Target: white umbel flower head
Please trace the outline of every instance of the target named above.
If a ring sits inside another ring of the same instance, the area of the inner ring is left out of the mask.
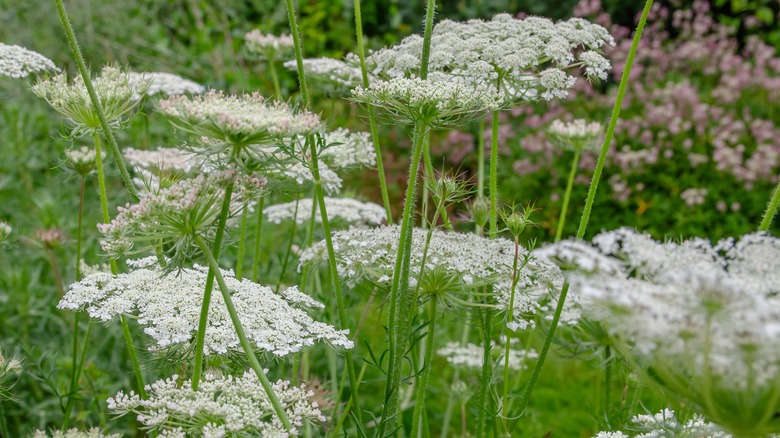
[[[311,58],[303,60],[303,65],[307,80],[311,81],[314,85],[326,93],[340,94],[344,94],[349,90],[362,83],[362,75],[360,69],[345,62],[337,59],[329,58]],[[284,67],[292,71],[297,71],[297,62],[294,60],[284,62]]]
[[[41,430],[37,430],[32,436],[32,438],[120,438],[121,435],[117,434],[103,434],[99,428],[93,428],[85,431],[81,431],[75,428],[73,428],[66,431],[56,430],[51,432],[51,434]]]
[[[264,34],[256,29],[245,34],[246,47],[248,51],[263,58],[272,59],[283,59],[293,52],[294,48],[294,41],[291,35],[280,35]]]
[[[58,72],[61,70],[55,66],[53,62],[41,54],[19,46],[0,43],[0,76],[4,76],[16,79],[23,78],[31,74],[51,72]]]
[[[454,342],[449,342],[442,348],[437,350],[437,354],[445,358],[448,363],[454,366],[478,370],[482,370],[484,355],[484,346],[469,343],[464,345]],[[509,364],[509,368],[518,371],[528,368],[526,362],[532,359],[536,359],[538,355],[535,350],[522,350],[510,349]],[[496,368],[502,368],[504,363],[505,345],[497,344],[493,341],[490,352],[494,355],[500,355],[496,364]]]
[[[329,221],[337,220],[352,224],[377,226],[383,224],[386,218],[386,211],[382,206],[369,202],[363,202],[350,198],[338,198],[324,197]],[[299,225],[310,219],[312,212],[312,198],[306,198],[298,201],[294,201],[266,207],[264,213],[269,222],[278,224],[286,220],[295,220]],[[315,219],[319,224],[322,218],[316,213]]]
[[[4,221],[0,221],[0,243],[4,242],[11,234],[12,230],[12,228],[10,224]]]
[[[197,391],[193,390],[190,379],[182,382],[178,374],[147,386],[148,398],[143,399],[132,392],[128,394],[120,392],[107,400],[109,410],[118,415],[135,413],[139,422],[147,429],[162,432],[170,431],[176,436],[198,436],[211,437],[244,436],[279,437],[297,436],[305,422],[317,424],[326,420],[311,397],[315,394],[304,386],[294,386],[288,381],[279,380],[271,385],[293,426],[293,430],[287,431],[276,414],[270,400],[255,373],[249,370],[244,375],[236,377],[230,376],[217,378],[209,375],[200,383]]]
[[[77,174],[84,176],[96,170],[96,149],[85,146],[83,146],[77,149],[72,149],[65,152],[65,165]],[[106,155],[105,151],[101,151],[101,158],[105,159]]]
[[[547,130],[548,139],[554,144],[562,148],[581,151],[587,149],[596,149],[598,140],[600,139],[602,132],[602,127],[600,123],[594,122],[589,122],[583,119],[576,119],[569,122],[565,122],[561,120],[554,120]]]
[[[763,436],[780,431],[780,419],[772,415],[780,410],[780,401],[775,396],[780,390],[780,301],[777,286],[780,282],[780,240],[761,233],[745,235],[738,241],[729,238],[714,245],[701,238],[678,243],[662,243],[627,229],[599,234],[593,241],[593,248],[621,268],[618,272],[593,269],[598,263],[587,262],[586,269],[570,271],[571,295],[579,298],[583,316],[601,323],[620,344],[640,372],[648,371],[653,375],[651,380],[699,411],[706,418],[738,436]]]
[[[190,94],[200,94],[205,92],[205,87],[195,82],[175,74],[163,72],[146,72],[142,73],[132,72],[128,72],[128,78],[131,86],[135,92],[134,99],[139,99],[145,95],[150,96],[161,94],[167,96]]]
[[[84,310],[92,317],[107,322],[119,315],[135,316],[146,333],[154,339],[156,349],[167,349],[175,347],[188,347],[194,342],[197,331],[208,269],[197,265],[168,273],[158,265],[154,257],[128,262],[133,268],[131,272],[123,274],[94,273],[71,285],[58,305],[59,309]],[[237,280],[231,271],[222,270],[223,275],[247,337],[257,350],[281,357],[294,353],[321,340],[340,347],[352,348],[353,344],[347,337],[347,331],[339,331],[330,325],[313,320],[301,307],[310,308],[313,302],[300,299],[298,289],[290,288],[282,295],[275,294],[271,288],[246,280]],[[206,330],[204,351],[208,354],[225,354],[242,349],[221,294],[214,294],[211,299]]]
[[[344,128],[337,128],[335,131],[328,132],[323,135],[326,146],[320,153],[320,157],[332,167],[336,169],[342,169],[356,167],[371,167],[376,165],[376,152],[372,141],[368,132],[354,132]]]
[[[81,76],[74,77],[72,84],[68,82],[67,74],[63,73],[53,77],[38,81],[32,88],[33,93],[44,99],[58,112],[67,118],[74,126],[73,135],[81,136],[86,135],[101,129],[98,113],[94,106]],[[135,92],[129,81],[128,74],[113,66],[105,66],[98,77],[92,79],[92,83],[107,120],[110,125],[116,126],[129,116],[139,101],[132,98]]]
[[[694,415],[689,421],[681,422],[676,418],[674,411],[667,409],[652,415],[646,414],[635,415],[631,420],[632,425],[630,429],[637,432],[633,437],[638,438],[698,438],[702,437],[713,438],[734,438],[731,434],[725,432],[715,424],[706,421],[699,415]],[[628,438],[632,436],[619,431],[614,432],[600,432],[594,438]]]

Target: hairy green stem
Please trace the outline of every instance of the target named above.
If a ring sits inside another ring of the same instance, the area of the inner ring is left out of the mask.
[[[505,420],[509,414],[509,399],[508,397],[510,384],[509,373],[510,337],[508,331],[509,324],[513,322],[514,316],[514,308],[516,288],[519,281],[518,261],[519,255],[519,250],[520,246],[518,237],[515,237],[514,243],[515,247],[515,251],[513,263],[513,276],[511,288],[510,299],[507,315],[507,330],[505,342],[503,379],[502,415]]]
[[[300,193],[296,199],[293,216],[293,219],[290,231],[289,241],[287,247],[282,263],[281,271],[280,276],[275,289],[275,292],[278,293],[284,278],[292,250],[292,247],[294,243],[297,230],[297,216],[299,208],[300,198]]]
[[[644,8],[640,17],[620,82],[617,95],[612,114],[590,186],[584,210],[580,222],[576,238],[582,239],[586,231],[596,192],[609,148],[620,113],[623,99],[629,79],[631,70],[644,27],[654,0],[646,0]],[[534,388],[542,369],[561,315],[569,288],[569,283],[565,282],[559,296],[557,306],[541,351],[517,410],[516,418],[521,415],[527,406]]]
[[[425,436],[422,426],[425,409],[425,396],[430,375],[433,353],[433,343],[435,335],[435,324],[437,305],[437,295],[432,294],[429,303],[429,312],[430,320],[426,336],[424,369],[422,370],[417,383],[416,392],[412,431],[412,436],[417,438]]]
[[[372,106],[368,106],[367,110],[369,118],[370,131],[374,148],[380,185],[381,194],[388,224],[392,224],[393,221],[386,178],[383,163],[383,158],[378,133],[376,115]],[[362,80],[362,85],[365,89],[369,86],[369,82],[365,58],[365,53],[363,37],[362,17],[360,0],[354,0],[354,7],[357,47],[357,52],[359,57]]]
[[[196,336],[196,345],[192,385],[193,390],[197,391],[202,374],[204,356],[205,336],[208,320],[208,316],[216,271],[212,268],[210,268],[207,276],[201,308],[198,329]],[[220,253],[230,207],[231,199],[235,183],[231,180],[226,187],[219,218],[218,217],[217,229],[212,250],[206,251],[207,255],[217,259]]]
[[[499,111],[497,110],[492,113],[491,138],[490,161],[490,176],[489,186],[490,205],[489,228],[491,238],[496,238],[498,231],[497,225],[498,199],[497,168],[499,125]]]
[[[488,414],[493,415],[490,411],[490,392],[492,371],[491,346],[492,335],[491,331],[492,325],[492,309],[485,307],[482,314],[483,363],[482,367],[480,391],[478,405],[479,413],[477,423],[477,438],[488,437]]]
[[[206,256],[209,266],[215,277],[238,338],[252,369],[254,370],[262,386],[272,405],[277,416],[285,428],[288,432],[292,427],[284,408],[278,398],[270,382],[258,360],[241,324],[229,290],[223,277],[216,259],[201,236],[197,235],[193,239]]]
[[[245,246],[248,211],[248,203],[244,201],[243,205],[240,223],[239,242],[235,274],[236,279],[241,280],[242,278],[244,261],[246,249]]]
[[[125,186],[133,201],[138,201],[139,198],[126,167],[124,160],[113,133],[110,127],[91,80],[90,74],[87,69],[86,64],[80,49],[67,13],[62,0],[55,0],[61,23],[65,31],[68,42],[81,75],[93,106],[97,112],[100,123],[110,151],[119,170],[121,178]]]
[[[780,181],[779,181],[768,204],[760,225],[759,227],[759,231],[767,231],[769,228],[776,213],[778,206],[780,203]]]
[[[564,226],[568,207],[575,177],[579,162],[581,151],[578,147],[575,151],[568,177],[567,183],[560,215],[555,235],[555,242],[559,242],[562,236]]]
[[[257,215],[255,227],[255,237],[253,259],[253,266],[252,281],[257,282],[259,273],[261,241],[263,218],[263,213],[265,196],[261,196],[256,207],[257,211]]]
[[[81,179],[79,200],[78,217],[76,251],[76,281],[81,280],[81,257],[83,226],[83,213],[86,184],[86,175],[82,175]]]
[[[299,32],[293,0],[285,0],[288,14],[288,18],[290,26],[294,44],[297,68],[302,99],[304,108],[310,107],[311,105],[303,64],[303,50],[301,38]]]
[[[274,98],[277,100],[281,99],[281,90],[277,72],[275,60],[271,58],[268,58],[268,62],[269,70],[274,88],[274,94],[275,92]]]
[[[478,125],[477,148],[478,159],[477,182],[477,197],[481,197],[484,196],[485,177],[485,143],[484,139],[485,119],[480,119]]]

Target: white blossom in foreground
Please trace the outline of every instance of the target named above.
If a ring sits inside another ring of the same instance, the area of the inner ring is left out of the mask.
[[[133,99],[139,99],[144,95],[153,96],[151,95],[161,94],[168,96],[188,94],[200,94],[205,91],[205,87],[195,82],[175,74],[163,72],[146,72],[142,73],[132,72],[128,72],[128,78],[129,82],[135,93]]]
[[[409,124],[420,122],[431,127],[445,127],[452,126],[486,112],[500,109],[505,103],[504,97],[496,88],[484,83],[476,83],[439,72],[432,72],[426,80],[418,77],[399,77],[374,81],[366,88],[359,86],[352,91],[352,99],[358,102],[383,108],[392,119]]]
[[[594,122],[588,122],[583,119],[576,119],[570,122],[566,122],[559,120],[555,120],[550,126],[547,131],[548,139],[554,144],[560,147],[568,149],[581,151],[585,149],[595,150],[598,146],[597,142],[600,138],[602,133],[602,127],[600,123]]]
[[[333,131],[328,132],[323,135],[327,147],[322,150],[320,157],[334,168],[341,169],[359,166],[371,167],[376,165],[376,152],[372,141],[368,132],[354,132],[344,128],[339,128]]]
[[[570,272],[571,296],[576,297],[584,317],[601,323],[640,372],[647,371],[652,381],[696,409],[707,419],[738,436],[762,436],[780,431],[780,418],[774,415],[780,408],[780,348],[780,297],[777,292],[780,281],[780,239],[759,233],[746,235],[739,240],[727,239],[713,245],[701,238],[678,243],[661,243],[625,228],[596,236],[591,247],[600,253],[597,259],[610,258],[619,269],[600,270],[601,262],[588,261],[583,251],[577,256],[562,256],[577,246],[587,248],[586,243],[569,243],[568,247],[554,246],[544,250],[548,254],[559,253],[554,258],[576,261],[580,258],[586,260],[585,266]]]
[[[256,29],[245,34],[245,39],[247,50],[252,53],[265,58],[274,59],[283,58],[294,51],[294,41],[291,35],[280,35],[264,34]]]
[[[325,202],[330,222],[336,219],[344,222],[362,225],[381,225],[386,220],[386,211],[382,206],[369,202],[363,202],[350,198],[337,198],[325,197]],[[312,198],[307,198],[297,201],[297,216],[296,212],[296,201],[266,207],[263,211],[269,222],[278,224],[285,220],[295,220],[298,224],[302,224],[310,219],[312,212]],[[315,220],[320,224],[321,218],[318,212],[315,216]]]
[[[474,234],[457,233],[434,230],[428,251],[425,269],[421,268],[427,230],[415,228],[413,232],[410,268],[409,287],[415,288],[419,285],[420,295],[437,294],[445,304],[466,305],[466,294],[488,285],[493,285],[497,306],[505,311],[509,305],[515,248],[514,243],[505,239],[487,239]],[[353,228],[349,230],[336,232],[332,236],[339,276],[350,288],[365,280],[384,288],[390,287],[394,270],[400,231],[399,225],[374,228]],[[521,270],[514,305],[516,328],[525,328],[531,323],[525,317],[558,302],[554,295],[560,288],[562,281],[559,270],[548,261],[530,257]],[[300,259],[302,264],[319,262],[327,259],[326,243],[322,241],[303,251]],[[521,266],[528,253],[522,246],[519,250]]]
[[[51,60],[40,54],[20,46],[0,43],[0,76],[5,76],[16,79],[25,77],[31,74],[60,71]]]
[[[360,69],[345,62],[337,59],[327,58],[311,58],[309,59],[303,59],[303,65],[307,80],[311,81],[325,92],[343,93],[362,83],[362,75]],[[297,71],[297,62],[294,60],[284,62],[284,67],[292,71]]]
[[[198,325],[208,269],[197,265],[168,273],[158,265],[154,257],[127,262],[133,268],[131,272],[124,274],[95,273],[70,286],[68,291],[58,305],[59,309],[84,310],[92,317],[107,322],[119,315],[133,316],[155,342],[154,349],[165,349],[178,346],[189,347],[194,341]],[[330,325],[313,320],[301,307],[309,308],[317,305],[317,301],[302,299],[297,288],[289,288],[281,295],[275,294],[272,289],[245,279],[237,280],[232,271],[223,270],[222,274],[229,289],[239,318],[250,342],[259,350],[281,357],[300,351],[304,347],[312,345],[317,341],[324,341],[339,347],[352,348],[353,344],[347,337],[347,331],[339,331]],[[221,293],[212,294],[205,337],[205,354],[223,354],[242,350]]]
[[[717,425],[707,422],[700,415],[695,415],[687,421],[681,422],[675,417],[674,411],[667,409],[653,415],[642,414],[634,416],[631,420],[632,424],[629,429],[638,433],[631,435],[619,431],[613,432],[599,432],[594,438],[643,438],[732,438],[732,435],[721,430]]]
[[[94,106],[81,76],[76,76],[70,84],[67,75],[63,73],[56,76],[38,81],[32,88],[33,93],[44,99],[58,112],[69,120],[74,126],[73,134],[78,136],[90,134],[95,131],[101,129],[98,113]],[[106,118],[110,125],[116,126],[129,116],[138,101],[132,98],[135,92],[129,81],[128,74],[112,66],[103,66],[100,75],[92,79],[92,83]]]
[[[445,358],[447,362],[454,366],[460,366],[473,369],[481,370],[483,366],[483,359],[484,351],[483,346],[470,343],[462,345],[457,342],[449,342],[442,349],[437,350],[437,354]],[[536,359],[538,355],[535,350],[520,350],[510,349],[509,362],[509,369],[517,371],[528,368],[526,362],[530,359]],[[504,345],[493,343],[491,350],[494,356],[499,356],[495,368],[503,368],[505,349]]]
[[[433,28],[429,65],[430,71],[445,71],[477,83],[488,83],[511,95],[512,88],[521,89],[533,85],[544,100],[566,97],[576,79],[566,71],[583,67],[585,75],[591,78],[606,79],[610,66],[609,61],[600,54],[599,50],[606,45],[614,45],[614,41],[605,28],[579,18],[573,18],[555,23],[548,19],[533,16],[517,20],[509,14],[497,14],[491,21],[473,20],[462,22],[443,20]],[[413,34],[394,46],[380,50],[369,55],[366,61],[371,72],[378,76],[400,77],[417,74],[420,69],[423,45],[423,37]],[[523,94],[518,100],[527,100],[527,95]]]
[[[128,394],[121,392],[108,399],[108,409],[116,414],[136,413],[139,422],[147,429],[161,432],[170,431],[172,436],[195,436],[212,437],[241,436],[280,437],[297,436],[305,422],[316,424],[326,421],[316,402],[311,399],[315,394],[304,386],[295,387],[288,381],[277,381],[271,385],[294,429],[286,432],[282,423],[276,415],[270,400],[254,372],[250,371],[239,377],[230,376],[217,378],[210,374],[200,383],[198,390],[194,391],[190,380],[181,381],[178,375],[147,385],[148,399],[142,399],[132,392]]]
[[[227,96],[219,91],[211,90],[203,95],[191,96],[174,96],[159,102],[160,111],[177,127],[199,136],[204,136],[217,141],[202,151],[204,155],[214,155],[228,152],[238,156],[244,155],[253,156],[253,147],[271,144],[281,139],[313,134],[322,130],[322,122],[316,114],[305,111],[294,111],[288,104],[281,102],[267,102],[265,98],[256,93],[239,96]]]
[[[37,430],[32,436],[32,438],[120,438],[120,434],[103,434],[99,428],[93,428],[86,431],[81,431],[75,428],[73,428],[66,431],[55,430],[49,434],[41,430]]]

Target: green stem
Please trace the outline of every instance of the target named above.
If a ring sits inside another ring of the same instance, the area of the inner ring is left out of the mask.
[[[611,351],[608,345],[605,350],[605,393],[604,410],[604,414],[608,416],[609,414],[611,394],[612,368],[612,362]]]
[[[302,42],[300,37],[294,5],[292,0],[285,0],[288,14],[288,18],[294,43],[298,76],[303,103],[303,107],[307,108],[311,106],[311,103],[308,91],[303,64],[303,53]]]
[[[579,162],[581,152],[581,148],[576,148],[568,178],[561,211],[555,235],[555,242],[559,242],[562,236],[566,216],[575,177]]]
[[[207,277],[201,309],[198,329],[196,337],[196,345],[194,367],[192,381],[192,386],[193,390],[197,391],[202,374],[204,356],[205,334],[208,321],[208,315],[210,304],[211,295],[213,290],[214,280],[216,273],[214,269],[210,267]],[[214,242],[213,249],[209,251],[203,251],[209,253],[206,255],[217,259],[220,253],[227,220],[229,213],[231,199],[235,183],[231,180],[226,187],[216,231]]]
[[[292,251],[292,247],[294,243],[297,230],[297,223],[298,225],[297,216],[299,207],[300,197],[300,193],[296,200],[294,210],[288,245],[282,262],[280,277],[275,289],[275,292],[278,293],[284,278],[290,257]]]
[[[499,123],[499,111],[495,110],[492,114],[491,148],[490,151],[490,178],[489,185],[490,205],[489,228],[491,238],[496,238],[498,233],[497,222],[497,208],[498,199],[497,168],[498,147]]]
[[[769,228],[777,210],[778,206],[780,203],[780,180],[774,190],[774,191],[771,199],[764,214],[763,218],[759,227],[759,231],[767,231]]]
[[[78,342],[79,326],[79,319],[80,313],[76,312],[74,316],[74,330],[72,348],[72,363],[71,378],[66,406],[63,416],[63,422],[61,430],[66,431],[68,427],[70,419],[70,415],[75,401],[75,395],[79,371],[77,368],[78,362],[79,340]]]
[[[479,410],[477,434],[478,438],[488,437],[488,420],[490,400],[490,384],[492,373],[491,344],[492,336],[491,332],[492,320],[492,310],[486,307],[483,311],[482,329],[483,353],[483,361],[479,399]]]
[[[446,438],[448,435],[452,414],[456,400],[455,397],[450,396],[445,410],[444,419],[442,423],[442,428],[441,437]],[[472,312],[468,312],[466,315],[466,320],[463,325],[463,330],[461,334],[460,345],[464,346],[467,344],[470,333],[471,327],[470,321]],[[453,384],[459,380],[460,369],[456,368],[453,374],[452,380]]]
[[[392,224],[392,213],[383,163],[383,159],[377,127],[376,115],[372,106],[368,106],[369,125],[377,163],[378,176],[383,204],[386,211],[386,217],[388,224]],[[363,88],[369,87],[369,81],[365,59],[365,54],[363,34],[361,4],[361,0],[354,0],[354,8],[356,31],[357,52],[359,57]]]
[[[390,430],[394,430],[398,420],[399,410],[399,395],[401,370],[408,334],[398,333],[405,324],[406,316],[403,311],[407,307],[405,303],[409,301],[410,292],[408,286],[410,257],[409,253],[411,248],[417,181],[423,148],[422,144],[426,129],[423,125],[419,124],[414,126],[414,131],[411,151],[412,155],[405,201],[401,223],[400,237],[394,269],[389,301],[388,328],[388,341],[389,345],[387,378],[385,388],[385,414],[380,425],[379,436],[384,436],[385,429],[390,425]]]
[[[76,281],[81,280],[81,254],[82,244],[83,222],[83,213],[86,184],[86,175],[82,175],[80,187],[77,233],[76,264]]]
[[[229,290],[223,277],[216,259],[201,236],[197,235],[193,239],[206,256],[210,269],[214,274],[238,338],[252,369],[254,370],[273,407],[276,414],[286,430],[290,430],[292,426],[283,407],[280,402],[256,356],[254,351],[245,333],[238,316]]]
[[[5,437],[9,437],[11,436],[8,429],[6,418],[5,410],[4,408],[2,399],[0,399],[0,436]]]
[[[514,314],[515,293],[519,278],[518,266],[519,248],[520,247],[518,237],[515,237],[515,252],[513,264],[513,277],[511,289],[509,307],[507,313],[507,324],[505,340],[506,341],[504,356],[503,385],[502,414],[504,419],[508,418],[509,412],[508,413],[509,401],[508,397],[510,384],[509,373],[510,339],[508,325],[513,322]]]
[[[238,251],[235,274],[236,279],[241,280],[242,278],[244,261],[246,249],[245,245],[247,225],[248,205],[245,201],[242,208],[242,213],[240,222],[239,243]]]
[[[139,198],[126,167],[125,162],[112,131],[110,127],[93,85],[82,54],[62,0],[54,0],[57,7],[61,23],[65,31],[68,42],[81,75],[93,106],[97,112],[100,124],[112,155],[119,169],[121,178],[125,186],[133,201],[138,201]]]
[[[586,231],[596,192],[606,158],[620,114],[623,99],[626,90],[637,48],[651,8],[654,0],[646,0],[633,40],[626,62],[619,86],[617,95],[612,114],[590,186],[584,210],[581,219],[576,237],[578,239],[582,239]],[[558,301],[554,315],[537,362],[534,368],[519,405],[515,417],[520,417],[527,406],[534,388],[542,369],[558,324],[569,288],[568,282],[564,282]]]
[[[432,160],[430,155],[429,140],[429,135],[424,144],[423,160],[426,180],[431,181],[435,178],[435,173],[432,164]],[[444,225],[449,231],[453,231],[453,226],[449,219],[447,211],[447,206],[440,202],[437,202],[436,213],[440,216],[444,223]],[[437,223],[437,219],[435,217],[431,224],[432,227],[436,227]],[[422,217],[428,217],[425,212]]]
[[[141,398],[146,398],[145,386],[139,362],[127,320],[124,315],[120,315],[120,320],[126,345],[136,379],[139,387],[138,392]],[[104,172],[100,139],[97,133],[94,133],[94,137],[96,157],[96,166],[101,204],[101,208],[103,219],[103,223],[109,223],[110,219],[108,207],[105,176]],[[111,259],[109,262],[112,274],[116,275],[118,271],[116,260]]]
[[[278,101],[281,97],[281,91],[275,61],[273,58],[268,58],[269,70],[274,88],[274,94],[275,92],[274,98]]]
[[[426,336],[424,369],[421,372],[416,389],[415,406],[413,418],[412,437],[420,437],[424,435],[422,426],[425,409],[425,399],[432,361],[433,353],[433,343],[435,335],[435,324],[437,304],[437,296],[432,293],[429,303],[430,322]]]
[[[478,183],[477,190],[477,197],[481,197],[484,196],[485,177],[485,144],[484,137],[485,121],[484,119],[480,119],[478,126],[477,146],[478,160],[477,183]]]
[[[260,198],[256,207],[257,211],[257,216],[255,228],[255,241],[253,259],[253,266],[252,281],[257,282],[259,272],[260,258],[261,238],[262,232],[263,216],[264,202],[265,198],[264,196]]]

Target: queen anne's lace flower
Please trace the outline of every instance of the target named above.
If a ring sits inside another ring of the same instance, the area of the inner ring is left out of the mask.
[[[168,96],[188,94],[200,94],[205,91],[205,87],[193,81],[171,73],[161,72],[146,72],[142,73],[132,72],[128,72],[128,78],[129,82],[135,93],[133,99],[139,99],[144,95],[153,96],[151,95],[161,94]]]
[[[65,162],[66,166],[75,172],[80,175],[86,175],[95,170],[96,168],[96,149],[85,146],[83,146],[77,149],[72,149],[65,152],[66,161]],[[105,151],[101,151],[101,156],[104,160],[106,156]]]
[[[323,149],[320,155],[323,160],[327,162],[334,168],[341,169],[359,166],[366,166],[368,167],[376,165],[376,154],[373,143],[368,132],[353,132],[344,128],[339,128],[323,135],[327,147]]]
[[[360,69],[345,62],[340,60],[329,58],[314,58],[303,60],[303,65],[307,80],[311,81],[321,88],[326,92],[331,92],[342,93],[362,83],[362,77]],[[284,62],[284,67],[293,71],[297,71],[297,62],[294,60]]]
[[[192,390],[191,380],[181,381],[179,375],[147,385],[148,399],[143,399],[132,392],[128,394],[121,392],[108,399],[108,409],[117,414],[135,413],[139,422],[149,429],[161,432],[169,431],[174,434],[160,436],[196,436],[213,437],[238,436],[283,437],[297,435],[304,422],[319,423],[325,421],[316,402],[310,399],[315,395],[304,386],[295,387],[288,381],[277,381],[272,387],[294,428],[287,432],[276,414],[259,380],[251,370],[242,376],[236,377],[230,376],[219,378],[209,375],[200,383],[197,391]]]
[[[509,306],[515,249],[514,243],[505,239],[488,239],[473,234],[449,233],[434,229],[428,251],[425,270],[421,266],[427,231],[415,228],[413,234],[411,254],[409,287],[415,288],[419,283],[421,294],[438,294],[446,300],[450,296],[456,296],[454,302],[459,302],[457,295],[488,285],[493,285],[496,300],[500,308],[505,309]],[[395,264],[400,227],[393,225],[376,228],[355,228],[334,233],[332,237],[339,275],[350,287],[366,280],[385,288],[390,286]],[[522,318],[542,307],[555,306],[556,300],[550,294],[555,287],[560,288],[562,281],[559,271],[549,262],[531,257],[520,272],[514,308],[519,328],[525,328],[529,323]],[[300,259],[302,264],[327,260],[326,243],[322,241],[305,250]],[[520,247],[520,257],[526,257],[527,251]]]
[[[197,265],[166,274],[165,270],[157,265],[155,258],[151,257],[127,263],[134,267],[130,273],[122,274],[94,273],[72,285],[59,304],[59,309],[84,310],[92,317],[106,322],[121,314],[135,316],[145,332],[155,340],[155,347],[159,349],[191,344],[197,331],[208,269]],[[298,306],[315,307],[316,301],[302,299],[296,289],[289,289],[280,297],[269,288],[247,280],[237,280],[231,271],[222,271],[240,320],[248,338],[257,349],[281,357],[298,351],[320,340],[349,349],[354,345],[347,337],[347,331],[339,331],[329,325],[314,320]],[[204,351],[208,354],[225,354],[231,351],[242,351],[222,295],[216,294],[211,297]]]
[[[386,220],[386,212],[383,207],[374,203],[360,201],[350,198],[337,198],[325,197],[325,202],[330,222],[337,219],[343,222],[366,225],[380,225]],[[292,220],[294,215],[297,223],[302,224],[310,219],[312,212],[312,198],[297,200],[297,215],[295,214],[296,208],[296,201],[266,207],[263,212],[270,222],[278,224],[285,220]],[[319,223],[321,219],[320,214],[315,214],[315,220]]]
[[[189,174],[195,172],[203,172],[209,170],[203,168],[203,159],[191,152],[187,150],[176,148],[167,148],[161,147],[155,150],[143,150],[132,148],[127,148],[122,151],[128,162],[135,167],[143,169],[157,174],[169,172],[173,172],[178,175]]]
[[[456,342],[449,342],[442,349],[437,350],[437,355],[444,357],[450,365],[482,370],[483,365],[484,348],[481,345],[471,344],[462,345]],[[537,358],[538,354],[532,348],[530,351],[510,349],[509,364],[509,368],[517,371],[527,368],[526,361]],[[500,356],[495,368],[502,368],[504,359],[505,349],[504,345],[493,343],[491,350],[494,356],[499,354]]]
[[[98,113],[94,106],[81,76],[75,77],[72,83],[68,83],[67,75],[63,73],[56,76],[39,81],[32,87],[32,91],[38,96],[45,99],[55,110],[64,116],[75,125],[74,130],[74,135],[85,135],[101,128]],[[92,79],[92,83],[106,118],[109,124],[116,125],[129,115],[138,102],[133,99],[134,88],[130,83],[128,75],[115,67],[105,66],[98,77]]]
[[[73,428],[66,431],[55,430],[50,434],[38,429],[32,436],[32,438],[104,438],[120,438],[120,434],[103,434],[99,428],[93,428],[87,431],[83,431]]]
[[[278,168],[269,172],[273,175],[276,175],[282,178],[286,178],[295,181],[298,185],[311,184],[314,182],[313,174],[308,166],[301,162],[286,163],[276,167]],[[342,184],[342,180],[337,173],[330,169],[323,163],[319,163],[319,167],[320,181],[326,194],[336,194],[341,190]]]
[[[630,419],[633,424],[629,429],[639,432],[633,438],[732,438],[732,435],[721,430],[717,425],[707,422],[700,415],[695,415],[690,420],[683,422],[679,421],[672,410],[666,409],[653,415],[639,414]],[[593,438],[628,438],[632,436],[619,431],[614,432],[600,432]]]
[[[550,126],[547,131],[548,139],[554,144],[560,147],[573,150],[594,149],[597,147],[597,142],[601,136],[602,130],[601,124],[594,122],[589,123],[583,119],[576,119],[570,122],[566,122],[559,120],[555,120]]]
[[[780,420],[772,414],[780,410],[780,402],[775,396],[780,389],[780,298],[777,293],[780,282],[780,240],[764,234],[749,234],[737,241],[725,240],[714,246],[701,238],[679,243],[661,243],[626,229],[596,235],[592,248],[600,252],[596,260],[610,259],[608,272],[601,270],[602,262],[589,261],[585,252],[566,257],[577,264],[585,263],[584,269],[570,272],[571,294],[581,306],[583,316],[601,323],[611,335],[622,343],[624,351],[640,369],[652,373],[653,381],[693,406],[709,420],[738,435],[763,435],[780,431]],[[545,252],[558,252],[558,258],[572,249],[556,245]],[[612,268],[616,265],[621,268],[616,273]]]
[[[4,221],[0,221],[0,243],[1,243],[7,239],[10,235],[12,231],[12,229],[11,225]]]
[[[275,59],[284,58],[294,50],[294,39],[289,35],[282,35],[262,34],[259,30],[255,29],[245,34],[245,38],[247,50],[252,53],[265,58]]]
[[[16,45],[8,45],[0,42],[0,76],[5,76],[13,78],[22,78],[32,74],[44,72],[59,72],[59,68],[56,67],[53,62],[44,56],[38,53]]]

